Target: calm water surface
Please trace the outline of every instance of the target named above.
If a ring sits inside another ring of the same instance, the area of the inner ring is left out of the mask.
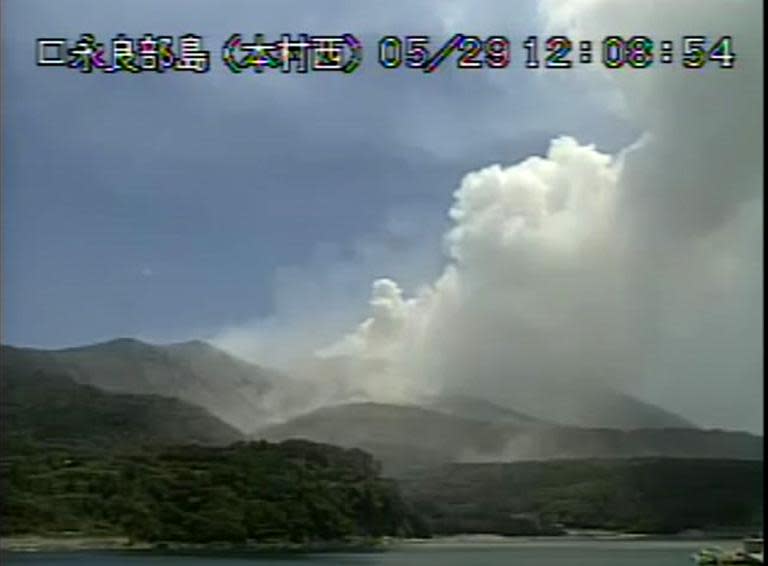
[[[522,541],[510,543],[489,544],[481,543],[433,543],[392,549],[385,552],[369,553],[249,557],[143,555],[115,552],[25,553],[4,553],[2,565],[55,566],[237,566],[247,564],[262,566],[310,566],[314,565],[367,566],[619,566],[660,566],[693,565],[690,556],[697,549],[719,543],[634,541],[628,542],[588,541],[549,542]],[[727,548],[738,547],[732,541],[719,544]]]

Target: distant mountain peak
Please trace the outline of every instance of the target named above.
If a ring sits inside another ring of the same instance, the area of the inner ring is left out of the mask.
[[[210,349],[219,349],[216,348],[208,342],[200,339],[192,339],[186,341],[176,342],[168,344],[168,346],[173,347],[193,348]]]
[[[206,341],[199,339],[190,340],[165,344],[159,347],[175,352],[192,353],[214,355],[225,355],[234,358],[231,354]]]
[[[151,344],[135,338],[122,337],[100,343],[56,350],[3,348],[2,366],[26,374],[42,369],[70,376],[78,383],[91,385],[112,393],[152,394],[177,398],[202,407],[229,424],[246,431],[253,430],[270,419],[271,406],[269,394],[278,378],[277,372],[245,362],[202,340],[195,340],[167,345]]]
[[[42,442],[63,442],[68,445],[99,446],[194,443],[207,444],[228,444],[243,438],[241,432],[201,407],[169,396],[146,394],[109,392],[91,385],[79,383],[69,375],[45,369],[30,369],[20,366],[5,371],[0,386],[0,419],[3,431],[20,440],[31,439]]]
[[[131,337],[119,337],[107,341],[64,348],[49,350],[55,352],[86,351],[120,351],[118,352],[150,349],[155,347],[153,345]]]
[[[490,422],[525,424],[529,425],[538,424],[554,424],[553,422],[547,421],[508,407],[474,396],[458,393],[453,394],[446,394],[424,399],[424,405],[433,410],[467,418]]]
[[[144,342],[132,337],[119,337],[102,343],[100,344],[105,345],[117,345],[115,346],[124,345],[149,345]],[[98,343],[94,345],[98,345]]]

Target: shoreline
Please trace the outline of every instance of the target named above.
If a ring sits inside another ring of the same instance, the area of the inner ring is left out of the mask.
[[[564,535],[548,536],[508,536],[489,534],[465,534],[437,536],[423,539],[386,537],[379,539],[361,539],[345,541],[321,541],[302,543],[279,542],[234,544],[224,543],[135,542],[124,536],[46,535],[21,535],[0,537],[0,551],[18,553],[105,551],[160,554],[294,554],[346,552],[382,552],[410,547],[431,548],[508,545],[556,545],[574,543],[681,543],[734,542],[743,539],[745,535],[718,533],[685,533],[670,535],[600,531],[571,531]]]
[[[317,541],[301,543],[281,542],[247,543],[208,543],[158,542],[132,541],[127,536],[43,535],[17,535],[0,538],[0,551],[21,553],[102,551],[115,551],[136,553],[169,554],[261,554],[288,553],[361,552],[371,552],[384,549],[385,545],[382,540],[360,539],[345,541]]]

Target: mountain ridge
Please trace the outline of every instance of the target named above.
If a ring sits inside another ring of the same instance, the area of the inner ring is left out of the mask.
[[[608,428],[589,428],[571,427],[535,420],[514,423],[465,417],[420,407],[379,403],[350,403],[321,408],[258,431],[253,437],[275,441],[296,438],[360,448],[369,451],[381,460],[388,471],[396,475],[406,472],[412,468],[421,468],[453,462],[502,462],[586,458],[676,457],[762,460],[762,439],[749,433],[681,428],[623,430]]]
[[[110,393],[90,385],[79,384],[69,376],[38,370],[31,374],[4,372],[0,387],[0,421],[4,440],[12,446],[25,446],[30,443],[60,444],[64,445],[109,448],[120,446],[134,448],[146,445],[166,445],[182,443],[192,443],[206,445],[224,445],[244,439],[242,433],[214,416],[203,408],[171,397],[125,393]]]
[[[26,371],[41,370],[67,375],[79,383],[96,386],[103,390],[119,393],[153,394],[177,398],[204,407],[221,419],[246,433],[268,420],[270,396],[277,382],[291,380],[275,371],[251,364],[202,341],[194,341],[163,345],[149,344],[133,338],[118,338],[107,342],[52,350],[44,350],[1,345],[0,365],[4,370],[15,369]]]

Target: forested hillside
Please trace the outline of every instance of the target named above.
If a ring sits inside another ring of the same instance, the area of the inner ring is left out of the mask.
[[[420,510],[433,530],[444,533],[554,534],[569,528],[592,528],[651,533],[676,533],[690,529],[751,531],[762,529],[763,497],[763,463],[759,461],[696,459],[644,459],[583,460],[480,464],[454,464],[419,472],[400,481],[404,492]]]
[[[304,542],[320,540],[343,540],[351,537],[410,536],[427,534],[415,513],[401,497],[396,483],[380,478],[378,465],[367,453],[300,441],[290,441],[279,444],[262,442],[221,447],[183,446],[160,448],[129,455],[121,453],[82,454],[72,450],[32,450],[2,457],[2,534],[77,532],[91,534],[122,534],[141,541],[166,541],[195,543],[224,542]]]

